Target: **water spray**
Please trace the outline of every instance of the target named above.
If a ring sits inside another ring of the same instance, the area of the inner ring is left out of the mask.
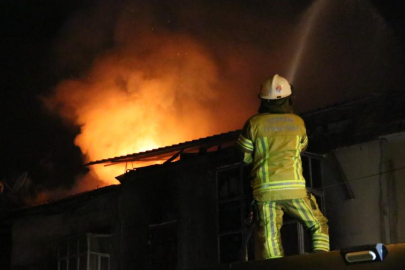
[[[319,17],[320,11],[325,9],[328,0],[317,0],[312,4],[304,18],[306,18],[303,25],[302,30],[304,31],[300,31],[301,35],[299,39],[298,45],[298,49],[295,54],[287,77],[291,84],[293,85],[296,74],[299,63],[300,64],[303,52],[304,52],[310,35],[314,26],[314,23],[317,19]]]

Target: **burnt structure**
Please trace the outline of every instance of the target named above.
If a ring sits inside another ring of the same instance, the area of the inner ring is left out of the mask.
[[[308,239],[300,224],[287,218],[282,232],[287,258],[253,263],[254,244],[249,221],[250,208],[249,167],[240,162],[233,145],[239,134],[239,130],[140,153],[92,162],[86,166],[103,163],[108,164],[137,161],[167,160],[163,164],[144,167],[131,170],[117,177],[122,185],[114,185],[75,195],[60,200],[26,208],[3,211],[0,230],[0,269],[61,269],[65,270],[102,269],[116,270],[133,269],[170,269],[227,268],[231,263],[233,268],[263,268],[290,269],[299,265],[301,269],[322,269],[333,260],[335,269],[346,265],[337,250],[347,247],[380,242],[391,244],[405,242],[405,223],[404,198],[400,195],[405,189],[405,184],[401,180],[405,175],[405,158],[399,153],[405,151],[405,136],[401,135],[405,128],[405,110],[402,105],[405,99],[401,93],[381,96],[373,96],[301,115],[306,122],[310,142],[308,152],[303,155],[304,171],[309,189],[315,194],[330,222],[332,252],[325,254],[291,256],[310,252]],[[388,246],[392,258],[370,269],[400,269],[399,260],[405,251],[403,244]]]

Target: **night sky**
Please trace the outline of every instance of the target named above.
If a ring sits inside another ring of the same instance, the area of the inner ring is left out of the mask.
[[[112,58],[127,52],[141,63],[139,67],[149,76],[157,76],[156,67],[163,74],[165,57],[153,51],[169,51],[163,43],[181,44],[183,49],[194,44],[198,56],[203,55],[210,59],[210,88],[205,106],[204,100],[197,104],[207,107],[215,117],[210,135],[240,128],[247,117],[255,113],[258,105],[256,96],[262,81],[275,72],[285,76],[291,71],[291,64],[300,43],[300,33],[304,32],[311,8],[317,5],[317,1],[276,0],[270,1],[153,1],[73,0],[68,1],[50,0],[3,0],[0,5],[0,61],[1,65],[0,80],[1,89],[0,96],[0,179],[11,179],[22,172],[27,171],[35,190],[51,190],[57,187],[68,188],[74,184],[77,175],[85,174],[87,169],[81,166],[84,162],[80,148],[74,145],[75,138],[82,130],[77,121],[63,115],[66,105],[57,99],[49,106],[48,100],[53,100],[62,82],[86,78],[97,66],[101,59]],[[367,0],[337,1],[331,1],[319,14],[310,33],[293,82],[295,93],[295,104],[297,112],[306,112],[373,93],[385,93],[389,91],[402,91],[404,70],[405,24],[401,1]],[[188,74],[179,72],[180,79]],[[201,74],[203,82],[206,74]]]

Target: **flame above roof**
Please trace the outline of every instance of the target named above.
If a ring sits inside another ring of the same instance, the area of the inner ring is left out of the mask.
[[[198,139],[164,147],[142,152],[136,153],[105,159],[90,162],[84,165],[87,166],[98,164],[104,164],[107,166],[119,163],[123,163],[137,161],[144,161],[165,160],[169,162],[177,157],[180,153],[193,153],[197,152],[202,148],[206,150],[215,147],[220,147],[233,145],[236,140],[240,134],[241,130],[236,130],[231,132],[223,133],[219,134],[200,139]]]
[[[363,123],[365,118],[370,118],[370,113],[364,108],[369,108],[373,113],[371,114],[389,116],[389,119],[385,118],[381,120],[384,124],[385,130],[380,129],[381,124],[376,120],[371,121],[372,128],[363,127],[359,127],[355,135],[351,129],[352,137],[363,133],[370,134],[370,136],[360,138],[357,143],[375,138],[388,132],[394,133],[405,130],[402,123],[404,118],[405,112],[402,105],[405,99],[405,95],[401,92],[395,92],[390,94],[373,94],[324,108],[302,114],[301,115],[305,122],[309,131],[318,127],[322,127],[327,123],[331,129],[334,129],[332,125],[348,119],[353,122],[355,118],[361,118]],[[223,147],[233,145],[240,134],[241,130],[236,130],[208,137],[185,142],[173,145],[142,152],[89,162],[85,166],[100,164],[107,166],[122,163],[138,161],[150,161],[165,160],[169,162],[173,160],[182,153],[196,153],[202,148],[207,150],[213,147]],[[332,130],[327,130],[321,132],[323,137],[319,138],[313,134],[313,141],[321,144]],[[327,152],[340,146],[349,144],[350,142],[339,141],[327,148]],[[344,126],[341,130],[335,130],[334,132],[344,133],[349,127]],[[388,129],[385,125],[395,125],[396,129]],[[316,152],[321,149],[315,149]]]

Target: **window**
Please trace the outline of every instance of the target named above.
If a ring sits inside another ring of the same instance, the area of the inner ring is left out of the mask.
[[[63,241],[59,246],[58,251],[58,270],[110,270],[110,235],[86,234],[81,236],[73,237]]]

